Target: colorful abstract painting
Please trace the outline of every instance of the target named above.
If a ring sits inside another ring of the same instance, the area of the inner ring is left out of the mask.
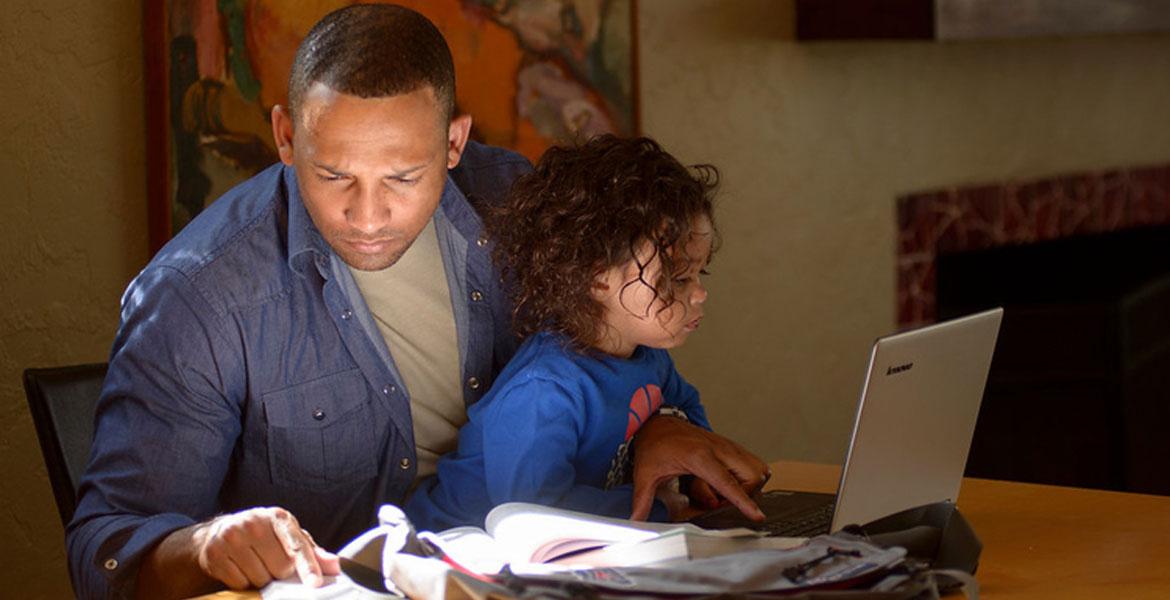
[[[271,106],[286,102],[287,78],[298,43],[320,16],[350,3],[344,0],[168,0],[162,3],[146,2],[146,49],[149,134],[152,247],[157,248],[224,192],[277,160],[269,123]],[[457,110],[473,115],[473,138],[516,150],[535,160],[549,145],[606,132],[627,135],[637,133],[633,64],[633,0],[406,0],[397,2],[427,15],[440,28],[452,49],[457,77]]]

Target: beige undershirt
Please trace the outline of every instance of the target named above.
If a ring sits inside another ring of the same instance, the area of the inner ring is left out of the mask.
[[[409,393],[414,436],[417,454],[417,479],[434,474],[439,456],[455,449],[459,429],[467,419],[462,389],[457,336],[449,289],[433,218],[404,255],[393,265],[381,271],[369,272],[350,269]]]

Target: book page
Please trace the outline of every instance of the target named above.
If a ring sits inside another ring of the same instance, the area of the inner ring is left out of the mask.
[[[437,533],[426,531],[418,533],[419,538],[428,542],[441,550],[449,559],[465,569],[482,574],[494,574],[499,572],[507,562],[503,547],[485,531],[475,527],[457,527]]]
[[[761,550],[785,550],[798,547],[807,542],[807,538],[781,537],[760,537],[755,535],[736,537],[706,535],[680,528],[643,541],[613,544],[596,550],[567,556],[556,561],[558,565],[571,566],[579,568],[620,567],[645,566],[650,567],[666,566],[677,568],[677,561],[686,561],[728,554]]]
[[[528,503],[505,503],[493,509],[486,518],[486,530],[502,547],[508,561],[514,568],[521,564],[546,563],[568,554],[602,547],[617,543],[631,543],[652,539],[663,533],[680,530],[699,535],[730,538],[762,535],[746,528],[716,531],[703,529],[687,523],[655,523],[605,517]]]
[[[629,542],[652,538],[657,532],[638,526],[646,524],[619,520],[527,503],[506,503],[498,506],[489,513],[485,521],[487,532],[503,547],[508,562],[514,566],[529,563],[541,563],[566,553],[588,548],[594,548],[618,542]]]
[[[318,588],[314,588],[303,584],[298,577],[294,576],[288,579],[272,581],[260,590],[261,600],[337,600],[344,599],[355,590],[344,582],[340,582],[334,577],[326,577],[324,585]]]
[[[286,579],[273,581],[259,590],[260,600],[378,600],[393,599],[398,597],[390,594],[377,592],[358,585],[348,578],[343,576],[332,577],[326,576],[324,585],[316,588],[303,584],[297,576]]]

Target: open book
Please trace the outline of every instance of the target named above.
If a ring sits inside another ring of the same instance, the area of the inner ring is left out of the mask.
[[[497,573],[506,565],[516,574],[537,574],[598,567],[648,565],[713,556],[757,549],[785,549],[799,546],[805,538],[762,537],[760,533],[749,529],[706,530],[691,524],[638,522],[604,517],[527,503],[506,503],[495,508],[487,516],[484,528],[461,527],[439,532],[421,532],[416,536],[424,553],[431,552],[447,564],[471,573],[489,575]],[[370,588],[376,586],[377,574],[390,573],[387,565],[398,550],[411,542],[409,525],[396,507],[384,506],[379,512],[380,525],[364,533],[340,551],[343,573],[335,582],[315,590],[287,581],[275,582],[260,591],[264,600],[288,598],[367,598],[390,597],[370,594]],[[387,579],[381,592],[394,591],[393,583]]]
[[[487,574],[495,573],[507,564],[515,574],[585,568],[645,565],[683,558],[696,558],[763,548],[785,549],[800,545],[804,538],[761,537],[761,533],[748,529],[706,530],[691,524],[640,522],[604,517],[527,503],[506,503],[495,508],[487,516],[484,529],[462,527],[438,533],[421,533],[420,537],[441,550],[449,560],[473,572]]]

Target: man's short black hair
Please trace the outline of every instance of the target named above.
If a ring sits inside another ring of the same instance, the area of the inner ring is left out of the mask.
[[[454,111],[455,80],[453,61],[445,40],[439,30],[424,16],[405,7],[383,4],[358,4],[339,9],[328,14],[313,26],[298,48],[290,74],[288,99],[290,112],[297,115],[306,92],[314,83],[322,83],[335,91],[363,98],[389,97],[412,92],[430,86],[449,121]]]

